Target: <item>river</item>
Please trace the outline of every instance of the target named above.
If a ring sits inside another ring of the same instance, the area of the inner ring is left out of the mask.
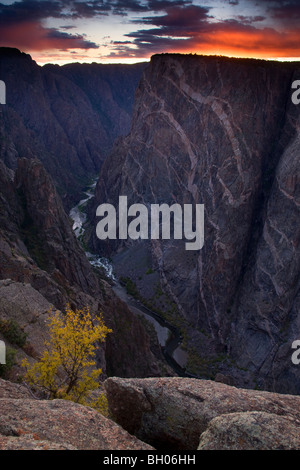
[[[181,343],[182,339],[178,330],[157,314],[147,308],[140,302],[129,295],[124,287],[117,280],[113,272],[113,266],[106,258],[87,252],[85,253],[93,266],[104,268],[107,277],[113,281],[113,289],[115,293],[120,299],[126,303],[129,308],[134,314],[143,316],[152,324],[156,332],[158,341],[160,345],[165,358],[167,362],[177,375],[185,377],[194,377],[185,371],[185,367],[187,362],[187,353],[181,347]],[[88,189],[85,194],[86,198],[82,199],[76,206],[71,209],[69,215],[73,222],[73,230],[77,238],[81,237],[84,233],[84,225],[87,220],[85,209],[89,200],[94,196],[94,192],[96,181]]]

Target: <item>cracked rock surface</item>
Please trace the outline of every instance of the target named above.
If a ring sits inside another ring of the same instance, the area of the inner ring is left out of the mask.
[[[240,389],[228,385],[207,380],[176,378],[123,379],[119,378],[110,378],[104,381],[110,410],[117,423],[142,440],[149,443],[159,450],[191,450],[218,449],[300,449],[300,397],[260,391]]]
[[[23,386],[10,383],[0,379],[0,407],[1,411],[0,422],[0,450],[106,450],[150,450],[152,447],[140,441],[109,419],[92,409],[66,400],[36,400],[31,398],[28,392]]]

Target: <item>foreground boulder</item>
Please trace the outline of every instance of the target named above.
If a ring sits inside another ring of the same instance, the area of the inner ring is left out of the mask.
[[[177,378],[141,379],[130,379],[110,378],[104,381],[110,410],[116,422],[129,432],[159,450],[174,449],[180,450],[211,449],[300,449],[300,397],[261,391],[240,389],[221,383],[205,380]]]
[[[300,431],[299,422],[292,418],[279,416],[271,413],[259,412],[244,412],[240,413],[232,413],[215,418],[210,422],[207,430],[201,436],[200,442],[198,450],[299,450],[300,446]]]
[[[55,400],[49,401],[31,399],[28,391],[21,386],[0,380],[0,450],[56,450],[60,449],[77,450],[151,450],[150,446],[138,440],[112,421],[104,417],[93,409],[64,400]],[[12,397],[7,399],[8,393]]]

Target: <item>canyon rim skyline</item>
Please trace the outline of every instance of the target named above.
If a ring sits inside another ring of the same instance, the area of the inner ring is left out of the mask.
[[[208,55],[222,55],[240,57],[287,60],[296,60],[300,57],[299,34],[300,5],[297,0],[205,0],[98,0],[84,2],[76,0],[3,0],[0,4],[0,45],[6,47],[14,47],[28,53],[41,65],[47,63],[57,63],[61,65],[72,62],[127,63],[149,60],[152,55],[159,53],[194,53]]]

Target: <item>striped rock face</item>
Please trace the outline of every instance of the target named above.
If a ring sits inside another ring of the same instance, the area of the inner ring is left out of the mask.
[[[158,275],[161,288],[170,301],[174,303],[185,333],[193,370],[196,375],[212,377],[217,371],[231,373],[240,385],[300,393],[300,370],[291,361],[291,344],[298,337],[297,316],[299,309],[298,283],[300,262],[299,241],[299,173],[300,169],[298,128],[300,106],[296,106],[291,99],[293,93],[292,84],[300,74],[297,64],[280,64],[273,62],[165,54],[154,56],[144,73],[136,94],[131,132],[127,137],[118,141],[111,155],[104,163],[96,190],[92,244],[98,251],[113,253],[123,247],[128,253],[127,262],[118,263],[119,255],[115,257],[116,271],[136,282],[142,296],[155,303],[155,286],[148,277],[139,272],[141,246],[148,252],[151,260],[150,265]],[[204,204],[204,247],[194,252],[186,253],[183,240],[133,240],[98,241],[96,235],[96,206],[105,203],[117,205],[119,196],[127,196],[129,205],[136,204]],[[160,308],[168,311],[166,301]],[[194,362],[193,353],[199,358]]]

